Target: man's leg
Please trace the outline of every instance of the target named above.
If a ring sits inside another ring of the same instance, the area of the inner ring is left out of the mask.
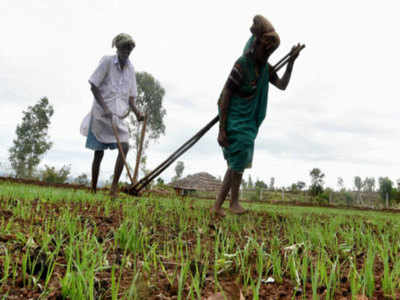
[[[246,212],[246,208],[245,210],[239,203],[239,192],[243,174],[242,172],[237,172],[232,170],[231,173],[231,194],[230,211],[235,214],[242,214]]]
[[[231,187],[232,177],[231,175],[232,171],[228,168],[225,174],[223,182],[220,190],[217,196],[217,197],[216,201],[214,205],[211,209],[212,212],[214,212],[219,215],[224,216],[225,216],[225,214],[222,208],[222,204],[223,204]]]
[[[99,175],[100,167],[101,162],[104,155],[104,151],[95,151],[94,154],[94,158],[92,164],[92,192],[96,193],[97,189],[97,184]]]
[[[117,160],[115,166],[113,180],[111,188],[110,195],[113,197],[117,196],[118,187],[118,183],[124,166],[124,162],[121,153],[119,152]],[[125,158],[127,157],[127,154],[129,150],[129,146],[128,143],[121,143],[123,152],[124,152]]]

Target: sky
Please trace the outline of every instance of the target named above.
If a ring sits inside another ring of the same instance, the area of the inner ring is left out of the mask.
[[[89,174],[93,152],[84,148],[85,138],[79,134],[80,123],[91,107],[93,99],[89,87],[88,80],[102,56],[115,53],[111,46],[112,37],[122,32],[130,33],[137,44],[130,58],[136,70],[150,72],[167,91],[163,101],[167,114],[165,118],[166,131],[164,136],[149,145],[147,169],[153,169],[213,118],[217,113],[217,99],[232,67],[250,36],[253,15],[261,14],[269,19],[281,37],[281,46],[269,59],[273,65],[298,42],[306,45],[295,64],[290,83],[285,92],[270,86],[267,116],[261,127],[256,141],[253,167],[245,172],[244,177],[269,181],[271,177],[275,177],[275,186],[287,186],[298,181],[310,182],[309,172],[314,168],[320,168],[325,174],[326,186],[337,188],[337,177],[342,177],[347,187],[352,188],[355,176],[374,177],[388,176],[393,180],[400,178],[399,90],[398,86],[400,63],[398,54],[400,50],[398,5],[397,1],[318,1],[314,0],[304,1],[108,1],[1,0],[0,5],[0,26],[1,36],[0,61],[0,164],[8,165],[8,149],[12,147],[16,126],[22,121],[22,112],[46,95],[55,110],[49,132],[53,147],[42,159],[41,166],[48,165],[60,168],[64,165],[70,165],[72,175]],[[216,126],[179,159],[185,163],[184,175],[205,171],[217,177],[225,175],[226,165],[216,139],[218,130]],[[112,175],[117,151],[106,151],[101,168],[101,177],[104,181]],[[173,165],[160,176],[167,182],[175,173]],[[128,156],[128,162],[134,166],[135,155],[133,151]]]

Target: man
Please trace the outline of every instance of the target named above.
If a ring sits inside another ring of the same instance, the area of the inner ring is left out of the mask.
[[[227,161],[228,167],[223,180],[222,186],[215,203],[211,211],[221,216],[225,215],[222,205],[230,190],[230,211],[235,214],[242,214],[247,211],[239,204],[239,190],[244,170],[251,167],[254,149],[254,142],[260,126],[266,115],[269,82],[281,90],[285,90],[289,82],[294,62],[297,58],[299,45],[292,48],[293,53],[284,74],[281,79],[268,63],[269,56],[279,47],[280,39],[274,28],[268,20],[260,15],[255,15],[251,28],[252,36],[247,43],[243,54],[236,62],[224,87],[218,102],[220,124],[218,142],[222,148],[224,157]]]
[[[92,165],[92,191],[96,194],[100,165],[104,155],[104,150],[109,149],[118,149],[117,141],[112,126],[112,122],[116,127],[125,157],[128,153],[129,147],[128,141],[129,137],[128,126],[122,119],[127,116],[129,112],[129,107],[134,112],[139,122],[144,119],[135,106],[135,100],[137,93],[135,71],[133,66],[129,59],[129,55],[135,46],[135,43],[130,35],[122,33],[113,38],[112,46],[117,48],[117,55],[109,56],[104,56],[101,60],[99,65],[92,75],[89,80],[94,99],[91,111],[85,118],[81,126],[81,131],[83,135],[87,136],[86,144],[86,148],[94,150],[94,157]],[[119,153],[115,166],[113,180],[111,187],[110,194],[113,199],[118,195],[118,182],[123,169],[124,164],[122,154]]]

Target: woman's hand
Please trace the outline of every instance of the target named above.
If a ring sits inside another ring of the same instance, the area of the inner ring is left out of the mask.
[[[293,64],[295,60],[296,60],[299,55],[301,46],[299,42],[298,44],[292,47],[290,56],[289,61],[289,63]]]
[[[220,129],[219,132],[218,138],[218,142],[221,147],[225,147],[229,146],[228,139],[226,132],[226,130],[224,129]]]

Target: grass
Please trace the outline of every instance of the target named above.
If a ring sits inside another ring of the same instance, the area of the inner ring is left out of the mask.
[[[82,190],[60,189],[2,182],[0,188],[0,298],[16,296],[45,299],[59,297],[74,299],[155,299],[164,296],[179,299],[201,299],[218,292],[237,297],[241,294],[247,299],[263,299],[267,297],[287,299],[335,299],[339,297],[356,300],[360,294],[371,298],[383,296],[394,299],[399,298],[400,266],[399,251],[400,229],[400,215],[380,212],[311,207],[294,207],[256,203],[244,205],[250,208],[250,213],[241,217],[230,215],[223,219],[216,219],[209,214],[210,200],[153,197],[133,198],[124,195],[114,202],[103,194],[94,195]]]

